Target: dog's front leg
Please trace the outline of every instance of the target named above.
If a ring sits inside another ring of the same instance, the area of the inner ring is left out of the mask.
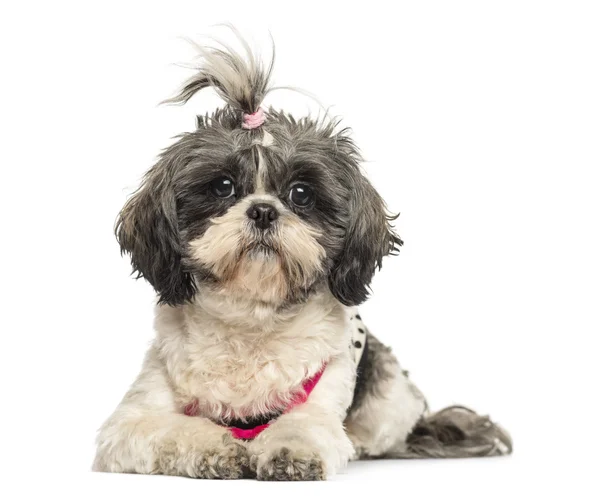
[[[353,447],[344,430],[343,421],[352,396],[352,365],[349,358],[334,359],[328,365],[319,382],[305,403],[297,406],[277,419],[249,445],[250,465],[259,480],[322,480],[344,466],[353,455]]]
[[[233,439],[229,431],[205,418],[188,416],[177,412],[171,389],[166,379],[162,366],[152,349],[148,355],[140,375],[115,411],[100,429],[97,440],[98,447],[93,467],[96,471],[176,475],[200,478],[213,478],[232,479],[241,478],[248,465],[247,451],[245,445]]]

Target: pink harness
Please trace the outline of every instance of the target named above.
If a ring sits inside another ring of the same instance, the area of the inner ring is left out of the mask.
[[[326,366],[325,364],[315,375],[309,378],[302,383],[302,392],[299,392],[289,403],[282,413],[287,413],[293,408],[305,402],[321,378]],[[246,429],[243,429],[238,427],[226,426],[231,432],[236,439],[241,439],[248,440],[253,439],[269,426],[269,422]],[[195,416],[199,415],[199,403],[197,399],[185,406],[184,410],[184,414],[188,416]],[[274,415],[273,421],[276,417]]]

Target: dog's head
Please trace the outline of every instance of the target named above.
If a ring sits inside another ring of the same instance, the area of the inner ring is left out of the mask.
[[[306,119],[296,120],[284,112],[264,111],[259,107],[268,90],[272,64],[266,68],[250,53],[244,58],[233,51],[210,49],[202,51],[202,67],[172,102],[185,102],[200,89],[212,86],[225,100],[227,105],[210,116],[199,117],[196,131],[184,134],[162,154],[159,161],[146,175],[140,188],[128,201],[119,215],[116,232],[123,251],[130,253],[134,270],[152,284],[164,304],[177,305],[190,300],[203,286],[277,305],[300,299],[312,290],[326,284],[337,299],[345,305],[357,305],[366,299],[371,278],[385,255],[396,250],[402,242],[393,231],[382,199],[361,172],[359,152],[345,130],[336,132],[337,125]]]

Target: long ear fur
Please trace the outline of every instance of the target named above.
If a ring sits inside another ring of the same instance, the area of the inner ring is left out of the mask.
[[[122,251],[130,254],[134,273],[137,273],[137,278],[143,277],[153,286],[159,296],[159,302],[174,305],[181,304],[191,299],[195,292],[195,286],[191,275],[182,268],[182,253],[180,243],[174,194],[170,184],[170,175],[164,159],[146,173],[141,186],[126,203],[118,217],[115,232]]]
[[[348,306],[355,306],[365,301],[369,294],[369,285],[376,269],[381,267],[383,257],[391,253],[396,253],[403,242],[394,232],[390,222],[396,218],[387,214],[384,202],[366,178],[359,173],[357,181],[352,193],[352,200],[350,210],[351,218],[346,237],[344,249],[337,259],[329,277],[330,290],[339,301]]]

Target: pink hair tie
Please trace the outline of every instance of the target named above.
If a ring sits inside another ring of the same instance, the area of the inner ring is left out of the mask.
[[[257,111],[251,114],[243,113],[243,119],[242,128],[247,129],[254,129],[259,127],[265,122],[265,117],[263,109],[259,108]]]

